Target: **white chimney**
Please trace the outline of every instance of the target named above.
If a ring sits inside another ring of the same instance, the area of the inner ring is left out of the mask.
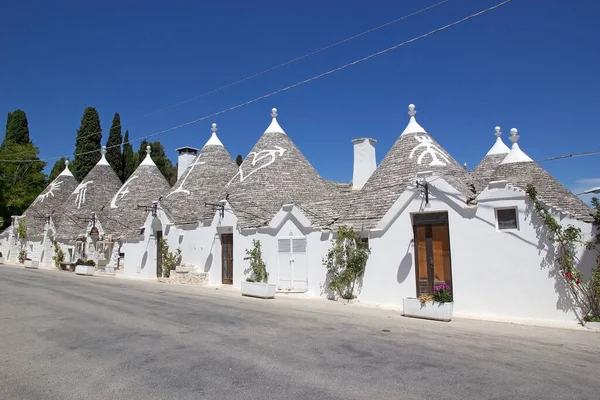
[[[179,179],[184,172],[197,156],[199,149],[191,147],[182,147],[175,150],[178,152],[178,164],[177,179]]]
[[[354,190],[360,190],[368,180],[375,170],[376,168],[376,159],[375,146],[376,140],[371,138],[360,138],[352,140],[354,147],[354,160],[352,185]]]

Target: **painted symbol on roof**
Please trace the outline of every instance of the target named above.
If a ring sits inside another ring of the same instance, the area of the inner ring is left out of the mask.
[[[431,162],[427,165],[432,166],[444,166],[450,163],[449,158],[445,155],[443,151],[433,144],[433,140],[428,136],[418,136],[414,135],[415,139],[420,143],[414,147],[410,153],[409,158],[412,159],[415,154],[419,149],[423,149],[417,159],[417,164],[421,165],[425,156],[428,155],[431,157]]]
[[[42,202],[47,198],[51,196],[54,197],[54,190],[59,190],[61,185],[64,181],[53,181],[50,185],[48,191],[44,193],[39,195],[33,203],[34,206],[37,202]]]
[[[206,162],[204,161],[200,161],[200,156],[202,155],[199,155],[196,159],[191,165],[188,169],[187,172],[181,181],[181,182],[177,188],[166,196],[167,198],[173,194],[176,193],[182,192],[188,195],[190,194],[190,191],[183,188],[185,184],[187,179],[196,166],[206,164]]]
[[[94,181],[86,181],[88,182],[83,182],[79,184],[73,193],[77,193],[77,196],[75,202],[77,205],[77,209],[78,209],[85,203],[86,195],[88,187]]]
[[[279,146],[275,146],[274,145],[275,149],[268,150],[264,150],[257,152],[253,152],[249,153],[248,157],[253,156],[251,163],[253,167],[260,161],[268,157],[270,157],[267,162],[253,169],[245,175],[241,166],[236,174],[230,181],[227,186],[239,175],[240,179],[240,182],[242,182],[256,172],[274,163],[279,155],[280,158],[284,153],[287,150]]]
[[[117,200],[121,200],[125,195],[129,193],[129,188],[128,186],[131,181],[138,178],[138,176],[131,176],[119,190],[113,197],[111,201],[111,208],[118,208],[117,204]]]

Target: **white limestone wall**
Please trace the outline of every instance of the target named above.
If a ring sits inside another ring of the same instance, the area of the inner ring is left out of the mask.
[[[194,265],[209,273],[209,285],[220,285],[222,282],[221,233],[233,233],[233,287],[239,288],[244,280],[250,276],[248,260],[243,260],[246,256],[245,250],[252,248],[253,238],[261,241],[263,256],[269,275],[269,283],[277,284],[279,273],[278,237],[307,237],[307,249],[309,266],[308,283],[308,292],[317,296],[324,295],[325,270],[321,261],[329,247],[331,235],[322,233],[306,227],[291,214],[285,215],[277,227],[239,231],[237,227],[237,218],[228,206],[222,218],[217,211],[212,222],[209,226],[200,226],[194,224],[175,226],[170,226],[163,231],[169,245],[170,251],[174,251],[179,247],[182,252],[182,263]],[[165,226],[169,223],[167,218],[159,210],[159,217]]]
[[[542,220],[532,210],[531,203],[524,192],[511,190],[503,193],[496,192],[490,200],[481,199],[477,207],[469,210],[430,194],[430,205],[424,208],[422,199],[418,195],[409,201],[405,208],[385,231],[371,232],[370,245],[372,251],[366,267],[363,287],[359,295],[360,301],[401,308],[403,298],[416,296],[415,252],[411,217],[411,213],[447,211],[449,220],[450,244],[454,301],[454,315],[458,316],[515,321],[577,322],[565,288],[546,250],[547,241],[538,232]],[[496,229],[495,208],[510,207],[518,207],[519,229],[514,231],[500,231]],[[581,227],[586,236],[591,237],[592,225],[563,217],[561,222]],[[580,246],[579,254],[589,266],[595,257]]]
[[[149,214],[144,225],[145,229],[143,237],[141,234],[138,238],[130,238],[123,241],[121,251],[124,255],[123,264],[123,275],[130,278],[149,279],[156,279],[157,253],[157,248],[155,231],[164,229],[160,218],[156,218]]]

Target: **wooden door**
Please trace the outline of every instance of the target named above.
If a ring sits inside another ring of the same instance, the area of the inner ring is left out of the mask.
[[[233,234],[221,234],[222,263],[222,284],[233,284]]]
[[[156,275],[158,278],[162,277],[163,272],[162,269],[162,242],[163,232],[161,231],[157,231],[155,237],[156,235],[156,251],[157,249],[156,258]]]
[[[421,219],[415,219],[414,231],[415,247],[415,256],[417,288],[417,296],[431,294],[435,291],[433,287],[442,283],[446,283],[452,287],[451,260],[449,230],[447,218],[434,218],[429,217]]]

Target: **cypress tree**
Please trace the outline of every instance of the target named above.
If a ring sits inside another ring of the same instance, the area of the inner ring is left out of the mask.
[[[101,141],[102,137],[100,121],[98,113],[94,107],[87,107],[84,111],[81,121],[81,125],[77,133],[75,147],[75,158],[72,164],[72,172],[76,179],[82,181],[89,172],[97,163],[101,157],[100,148],[101,150]]]
[[[123,145],[123,163],[122,161],[123,166],[123,170],[122,181],[125,182],[131,175],[135,169],[137,164],[131,143],[129,143],[129,134],[127,129],[124,136]]]
[[[66,157],[63,156],[58,160],[55,163],[53,167],[49,176],[48,182],[52,182],[60,173],[62,173],[65,168],[65,163]]]
[[[18,162],[6,162],[0,163],[0,217],[4,225],[8,225],[12,215],[21,215],[45,187],[47,183],[43,170],[46,163],[38,159],[39,149],[30,141],[27,118],[25,112],[18,110],[8,114],[5,137],[0,148],[0,159],[13,160]],[[18,163],[21,160],[38,160],[40,161]]]
[[[240,166],[243,162],[243,158],[241,154],[238,154],[236,158],[236,162],[237,166]]]
[[[106,143],[107,149],[106,158],[109,163],[121,180],[123,176],[123,156],[121,150],[121,145],[123,141],[121,127],[120,114],[115,113],[109,133],[109,135]]]
[[[2,145],[3,146],[11,144],[25,144],[30,143],[28,123],[26,113],[22,110],[17,110],[8,113],[5,135]]]

